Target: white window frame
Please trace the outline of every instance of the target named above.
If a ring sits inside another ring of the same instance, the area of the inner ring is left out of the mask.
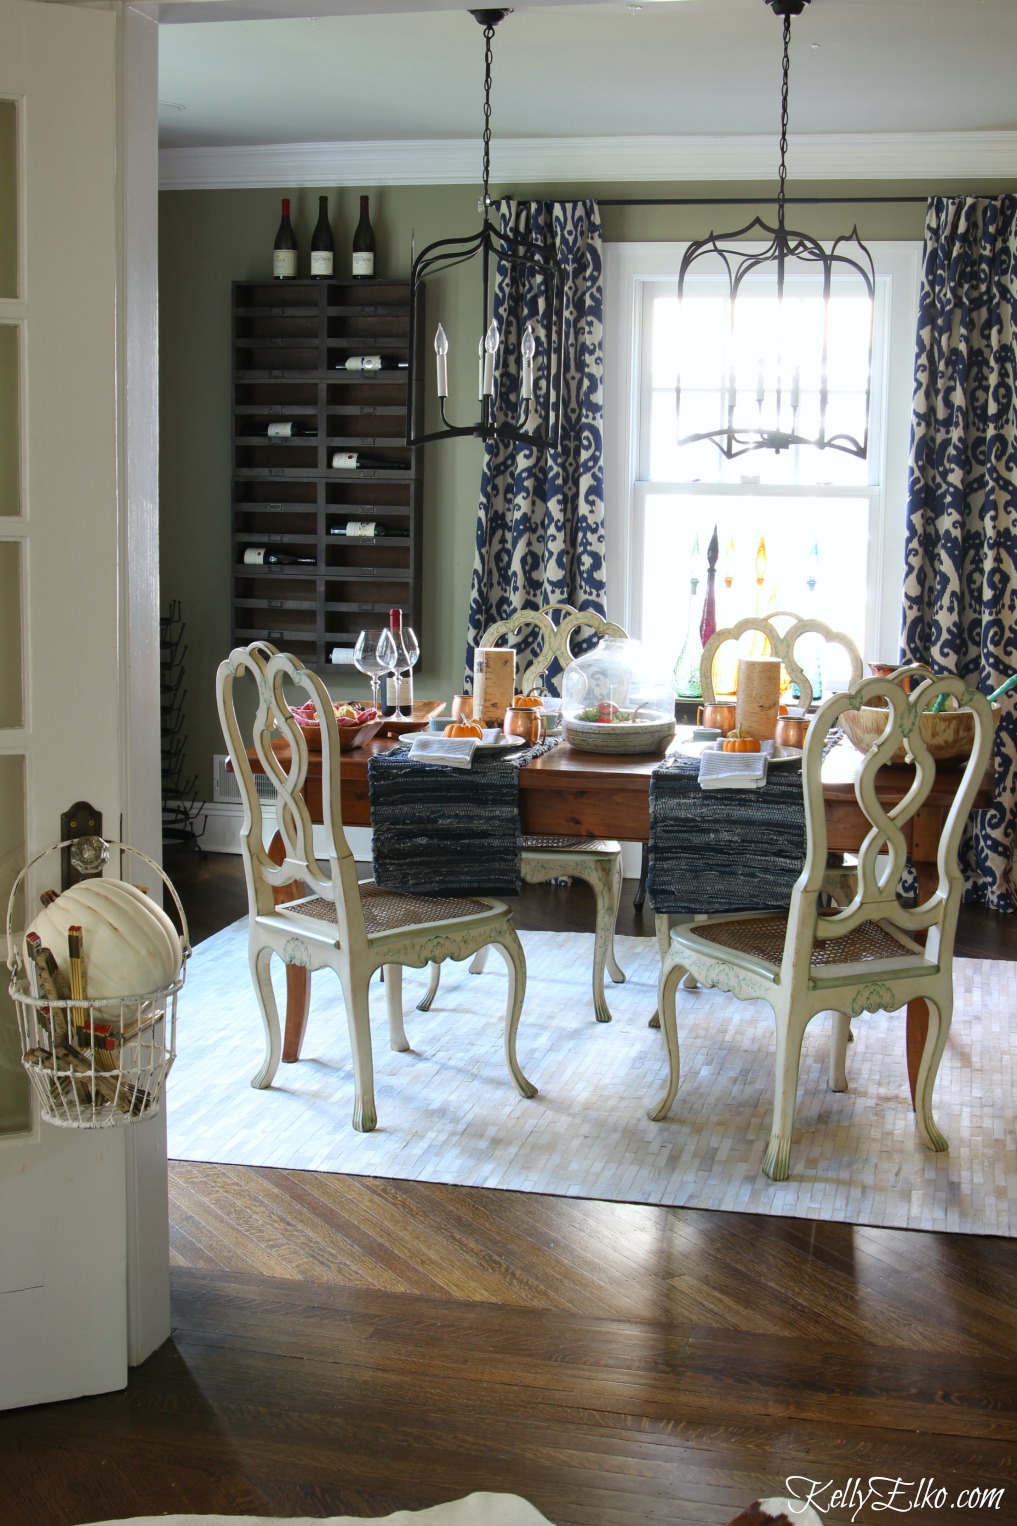
[[[640,389],[648,368],[644,351],[643,299],[647,285],[676,279],[685,243],[609,243],[604,246],[605,462],[606,543],[609,571],[607,595],[608,616],[637,638],[642,634],[641,570],[643,563],[643,512],[648,489],[692,496],[731,495],[731,487],[697,483],[650,484],[640,475],[647,444],[640,437]],[[861,491],[872,495],[867,580],[869,592],[863,655],[889,661],[899,650],[909,442],[922,242],[918,241],[879,241],[867,245],[873,257],[881,309],[883,365],[873,375],[870,445],[871,485]],[[764,497],[769,494],[815,496],[814,485],[773,488],[758,485],[753,491]],[[857,499],[861,490],[847,487],[823,491]],[[751,473],[751,455],[744,458]]]

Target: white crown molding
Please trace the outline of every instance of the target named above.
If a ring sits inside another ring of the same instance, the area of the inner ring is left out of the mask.
[[[458,139],[346,143],[307,143],[164,150],[159,154],[161,190],[432,184],[480,184],[480,145]],[[492,145],[492,182],[499,186],[514,182],[670,182],[775,180],[777,167],[775,140],[761,136],[685,137],[646,136],[626,138],[505,139]],[[981,181],[1017,177],[1017,131],[955,133],[834,134],[792,139],[788,154],[789,176],[799,180],[943,179],[974,175]]]

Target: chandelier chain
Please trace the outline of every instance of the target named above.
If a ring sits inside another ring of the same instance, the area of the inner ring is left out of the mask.
[[[485,91],[483,145],[483,201],[485,210],[492,204],[489,192],[491,127],[491,95],[493,52],[492,45],[495,29],[493,25],[488,24],[484,29],[485,45]]]
[[[777,203],[778,225],[783,228],[786,193],[786,165],[789,85],[789,52],[791,21],[790,14],[785,14],[783,21],[783,52],[782,75],[781,118],[779,181]]]

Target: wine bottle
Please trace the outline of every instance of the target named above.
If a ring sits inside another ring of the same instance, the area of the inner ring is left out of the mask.
[[[375,521],[358,521],[350,520],[345,525],[333,527],[330,531],[331,534],[357,538],[409,538],[409,528],[389,526]]]
[[[362,278],[373,277],[375,261],[375,238],[369,216],[369,197],[363,194],[360,198],[360,217],[354,233],[352,245],[352,274],[354,278]]]
[[[381,711],[383,716],[388,716],[394,713],[398,708],[398,680],[396,675],[390,674],[383,685],[381,691]],[[401,630],[402,612],[401,608],[391,608],[389,612],[389,628],[392,632],[397,650],[401,647]]]
[[[269,548],[259,547],[247,547],[244,551],[244,565],[300,565],[317,566],[317,556],[302,556]]]
[[[399,369],[408,369],[408,363],[388,356],[374,355],[349,356],[345,361],[336,362],[336,368],[351,371],[375,371]]]
[[[336,451],[331,458],[331,468],[346,470],[408,470],[407,462],[388,459],[384,459],[357,451]]]
[[[267,424],[267,435],[269,439],[316,438],[318,433],[316,427],[297,421],[288,422],[274,421]]]
[[[297,274],[297,244],[290,220],[290,198],[283,198],[281,203],[282,213],[281,220],[274,244],[273,263],[273,278],[280,279],[294,278]]]
[[[311,276],[317,278],[329,278],[333,276],[334,262],[334,239],[328,217],[327,196],[319,196],[319,215],[311,238]]]

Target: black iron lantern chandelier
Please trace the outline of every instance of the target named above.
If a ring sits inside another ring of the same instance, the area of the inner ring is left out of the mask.
[[[783,21],[783,60],[779,181],[775,227],[758,218],[733,233],[709,236],[688,246],[681,261],[678,283],[679,310],[683,313],[688,274],[713,274],[727,290],[727,321],[723,367],[721,424],[707,429],[708,417],[697,417],[697,401],[694,388],[678,378],[676,389],[678,445],[712,439],[729,459],[760,448],[777,452],[799,444],[839,450],[863,459],[867,455],[869,406],[871,396],[874,263],[855,227],[826,248],[813,236],[787,228],[785,219],[790,17],[800,15],[810,0],[764,0]],[[831,293],[836,289],[838,297],[853,296],[858,304],[834,333],[831,321]],[[775,297],[766,322],[759,322],[760,296]],[[758,236],[769,239],[765,249],[739,247],[740,241]],[[844,363],[837,353],[842,344],[850,354]]]
[[[492,43],[496,26],[512,11],[504,8],[470,11],[484,29],[485,51],[483,158],[482,228],[473,236],[432,241],[414,260],[411,271],[409,371],[416,378],[417,360],[415,354],[427,280],[475,259],[480,261],[479,418],[473,424],[457,425],[448,416],[449,391],[448,374],[449,339],[440,320],[434,337],[439,427],[426,431],[422,396],[411,383],[405,440],[410,447],[462,436],[522,443],[541,449],[557,449],[560,444],[564,314],[564,273],[549,237],[541,244],[502,233],[490,220],[490,174]],[[499,261],[509,270],[513,295],[518,294],[519,312],[511,301],[503,335],[493,314],[494,276]],[[505,343],[520,361],[517,371],[502,379],[504,395],[499,398],[499,353]],[[520,315],[525,303],[542,316],[527,320]]]

